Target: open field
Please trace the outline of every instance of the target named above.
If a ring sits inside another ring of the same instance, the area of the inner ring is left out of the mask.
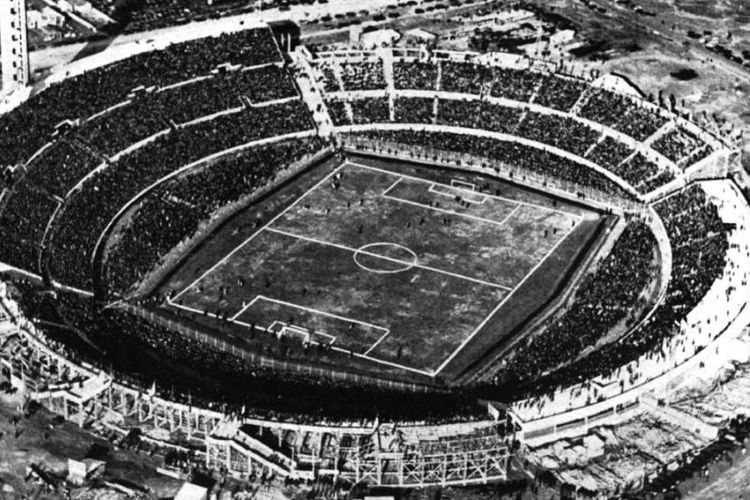
[[[438,375],[479,332],[514,312],[504,310],[505,304],[519,304],[518,290],[526,290],[523,283],[545,280],[552,284],[568,268],[569,260],[585,244],[599,214],[503,183],[490,190],[479,179],[436,169],[414,168],[386,169],[387,165],[347,162],[322,174],[315,184],[266,221],[233,248],[213,253],[208,267],[197,265],[194,273],[177,272],[169,284],[172,306],[193,315],[211,318],[232,324],[237,335],[254,337],[256,332],[266,332],[305,343],[328,345],[331,349],[388,367],[431,376]],[[491,337],[496,340],[508,332],[495,330]],[[535,276],[541,268],[545,275]]]

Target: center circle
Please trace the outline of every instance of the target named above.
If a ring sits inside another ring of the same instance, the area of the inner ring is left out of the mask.
[[[389,242],[377,242],[362,246],[355,251],[353,258],[355,263],[361,268],[367,271],[375,273],[386,274],[397,273],[409,270],[417,264],[418,257],[415,252],[405,246]]]

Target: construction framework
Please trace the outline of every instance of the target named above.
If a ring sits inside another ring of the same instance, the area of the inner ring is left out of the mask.
[[[207,467],[217,469],[224,468],[237,479],[246,479],[249,475],[311,480],[322,477],[336,478],[352,483],[380,486],[419,487],[434,485],[455,485],[478,484],[505,480],[511,457],[513,434],[509,432],[506,419],[489,416],[484,420],[451,424],[403,426],[393,423],[344,423],[340,425],[309,425],[252,418],[245,418],[158,397],[154,388],[143,390],[120,383],[111,375],[88,364],[74,362],[60,353],[27,321],[17,314],[0,285],[0,378],[7,380],[33,400],[80,426],[104,433],[110,431],[125,435],[134,427],[140,428],[144,437],[157,430],[171,438],[158,444],[181,448],[177,443],[187,440]]]

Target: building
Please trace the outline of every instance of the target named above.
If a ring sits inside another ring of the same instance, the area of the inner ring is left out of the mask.
[[[359,44],[363,31],[363,27],[361,24],[358,24],[350,26],[349,31],[349,43],[351,46],[355,46]]]
[[[27,85],[29,81],[29,66],[26,19],[26,9],[25,0],[3,0],[0,4],[0,53],[2,72],[2,93],[7,93]]]
[[[398,42],[401,37],[401,33],[393,29],[387,28],[387,29],[368,31],[366,29],[360,33],[359,40],[355,44],[364,49],[375,49],[379,47],[388,47]],[[353,39],[352,30],[350,32],[350,43]]]
[[[208,496],[208,492],[207,488],[191,483],[187,482],[182,485],[182,486],[173,500],[207,500]]]
[[[66,20],[65,16],[59,13],[50,7],[45,7],[40,10],[29,10],[27,13],[27,25],[28,29],[42,29],[50,27],[59,28],[65,24]]]
[[[420,28],[417,28],[406,31],[404,34],[404,41],[407,46],[416,46],[424,44],[430,46],[434,45],[437,39],[436,35],[430,32]]]
[[[67,481],[76,485],[82,485],[91,480],[101,476],[105,472],[106,466],[105,462],[92,459],[76,460],[68,458],[68,472]]]
[[[87,0],[47,0],[47,3],[72,18],[77,22],[94,29],[93,26],[102,26],[116,23],[116,21],[103,12],[99,10]]]
[[[570,29],[565,29],[567,30],[562,30],[550,35],[549,40],[550,45],[556,47],[564,47],[576,42],[575,41],[575,31]]]

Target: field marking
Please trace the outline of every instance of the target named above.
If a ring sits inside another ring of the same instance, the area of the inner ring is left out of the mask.
[[[317,335],[321,336],[326,337],[330,339],[328,345],[332,345],[336,342],[337,338],[336,336],[327,333],[323,331],[318,331],[312,330],[314,331],[309,332],[309,337],[311,340],[313,336]]]
[[[476,185],[477,184],[463,181],[453,178],[451,181],[450,187],[453,188],[466,191],[476,192]]]
[[[390,330],[384,334],[374,343],[370,346],[370,347],[364,354],[366,357],[373,350],[390,334]]]
[[[383,173],[399,177],[389,188],[393,187],[405,178],[425,183],[437,184],[431,181],[417,177],[399,173],[346,160],[340,165],[295,200],[285,209],[274,217],[202,274],[185,288],[172,298],[169,302],[175,301],[186,292],[196,285],[217,268],[229,259],[237,252],[293,208],[307,196],[348,166],[353,166]],[[562,214],[582,220],[583,216],[570,213],[526,202],[514,200],[494,195],[487,195],[488,197],[520,205],[529,206],[543,210]],[[496,286],[510,290],[513,288],[500,285]],[[402,202],[408,202],[397,198],[392,198]],[[479,218],[488,222],[497,222]],[[384,258],[383,256],[375,255],[373,256]],[[491,286],[495,285],[485,282]]]
[[[543,206],[528,202],[511,199],[496,195],[481,193],[490,198],[504,201],[516,204],[528,206],[545,211],[559,213],[571,217],[583,219],[583,216],[565,211]],[[402,178],[414,180],[425,183],[436,184],[441,184],[429,180],[406,174],[403,174],[384,169],[347,160],[343,165],[349,165],[384,173],[399,176]],[[477,173],[479,175],[488,176],[488,174]],[[452,187],[445,184],[442,184],[448,187]],[[474,191],[475,193],[479,193],[478,191]]]
[[[547,253],[544,257],[540,260],[528,271],[524,277],[513,289],[507,296],[503,297],[497,305],[474,330],[459,346],[439,367],[432,372],[433,376],[439,374],[448,364],[479,332],[503,305],[507,302],[529,277],[533,275],[536,271],[555,251],[560,244],[567,239],[570,234],[581,224],[579,222],[571,227],[568,231]]]
[[[402,264],[450,276],[483,285],[510,291],[513,289],[507,286],[482,280],[451,272],[416,263],[410,263],[397,259],[378,254],[364,250],[360,250],[344,245],[330,242],[296,234],[270,227],[264,230],[298,239],[326,246],[329,246],[352,252],[379,258],[393,262]]]
[[[344,321],[344,322],[357,324],[380,331],[390,332],[390,329],[381,326],[347,317],[338,315],[313,308],[296,304],[291,302],[275,299],[258,294],[252,302],[253,303],[259,299],[299,309],[324,316],[330,317]]]
[[[237,313],[230,318],[230,321],[234,321],[243,313],[255,303],[261,296],[262,295],[256,295],[248,304],[244,305],[243,306]]]
[[[434,376],[434,372],[420,369],[371,356],[367,352],[363,354],[331,344],[329,344],[331,349],[343,354],[350,355],[376,363],[414,373],[431,377]],[[167,301],[174,307],[198,314],[205,315],[221,320],[222,318],[215,314],[201,311],[200,310],[179,304],[173,303],[168,299]],[[251,329],[253,328],[268,333],[274,333],[268,329],[257,325],[253,325],[237,320],[232,323]],[[311,339],[309,344],[318,345],[321,343]]]
[[[401,198],[391,195],[381,195],[382,198],[397,202],[419,207],[465,218],[490,224],[499,226],[503,225],[507,217],[502,220],[504,221],[496,221],[469,214],[461,213],[451,209],[435,207],[418,202]],[[514,207],[512,212],[521,207],[519,206]]]
[[[438,375],[457,354],[465,347],[489,320],[514,293],[541,265],[572,232],[579,224],[575,224],[525,276],[516,286],[512,288],[487,282],[448,272],[417,265],[416,267],[448,275],[489,286],[505,289],[510,291],[481,323],[436,370],[423,370],[370,356],[369,352],[383,340],[387,335],[383,336],[363,354],[332,345],[333,350],[377,363],[415,373],[432,377]],[[406,178],[426,183],[435,184],[431,181],[417,177],[400,174],[391,171],[357,163],[347,160],[327,175],[290,204],[287,208],[275,216],[185,288],[172,298],[167,297],[167,301],[171,306],[201,315],[205,315],[218,319],[223,319],[219,315],[184,305],[175,302],[179,297],[192,288],[246,245],[265,230],[281,233],[285,232],[269,227],[310,194],[346,167],[353,166],[380,172],[399,177],[391,187]],[[581,220],[583,216],[526,202],[515,200],[494,195],[487,195],[488,197],[516,204],[514,211],[523,206],[528,206],[545,211],[558,213]],[[289,233],[288,236],[353,251],[353,249],[341,245],[317,241]],[[252,325],[235,319],[233,323],[246,327],[268,332],[268,329],[256,325]],[[382,258],[386,260],[395,260],[374,253],[373,257]],[[401,202],[407,201],[391,197]],[[312,344],[320,344],[311,339]],[[378,328],[385,328],[369,324]]]
[[[394,182],[383,191],[380,195],[380,197],[386,197],[390,191],[396,187],[404,178],[403,176],[396,174],[398,177]]]
[[[330,348],[338,352],[348,355],[352,355],[358,358],[365,359],[372,362],[418,374],[433,377],[435,372],[420,369],[371,356],[368,354],[371,349],[363,354],[331,344]],[[222,318],[213,313],[203,311],[187,306],[175,303],[168,299],[166,300],[171,306],[201,315],[206,315],[216,319],[221,320]],[[233,323],[251,329],[256,329],[268,333],[275,333],[266,328],[234,319]],[[318,345],[321,343],[311,339],[309,344]],[[385,335],[380,338],[378,342],[387,336]],[[376,325],[372,325],[378,328],[383,328]]]
[[[174,302],[171,299],[167,298],[167,302],[170,306],[200,315],[210,316],[211,317],[219,320],[224,321],[224,318],[214,313],[209,312],[198,309],[194,307],[188,306]],[[235,320],[233,322],[246,326],[250,327],[252,325],[245,324]],[[257,329],[261,330],[266,331],[266,329],[262,327],[256,326]]]
[[[201,275],[175,296],[172,300],[176,300],[187,291],[197,284],[241,249],[272,224],[282,217],[312,192],[316,190],[322,185],[336,175],[342,169],[346,166],[345,162],[327,175],[290,204],[289,206],[270,220],[263,226],[236,247],[220,260]]]
[[[378,274],[394,274],[410,270],[418,260],[416,253],[409,248],[399,244],[391,242],[386,242],[376,242],[364,245],[356,250],[353,256],[353,260],[357,266],[366,271]],[[412,256],[412,262],[410,263],[403,262],[404,267],[398,269],[388,270],[384,270],[371,268],[359,262],[357,258],[359,254],[370,255],[367,251],[368,248],[380,246],[384,246],[388,245],[405,250]]]
[[[268,331],[273,332],[274,332],[274,328],[275,328],[277,324],[286,324],[278,320],[274,320],[267,328]]]
[[[410,366],[404,365],[368,355],[352,352],[352,354],[356,357],[368,360],[377,363],[407,371],[433,377],[434,375],[434,371],[418,369]],[[348,354],[351,351],[333,346],[332,349]]]
[[[302,336],[303,340],[303,343],[309,343],[311,338],[309,329],[301,327],[297,327],[275,319],[267,328],[267,331],[275,335],[279,338],[285,335],[292,336],[290,335]]]
[[[500,222],[501,226],[502,225],[506,224],[509,219],[516,214],[516,213],[521,207],[521,205],[517,205],[519,206],[514,207],[512,211],[505,217]]]
[[[428,192],[450,198],[460,197],[462,201],[476,205],[483,204],[490,198],[485,194],[478,191],[470,190],[466,189],[433,182],[428,189]],[[481,196],[481,201],[477,201],[465,198],[460,194],[462,192],[470,193],[472,194]],[[439,190],[438,186],[444,187],[455,192],[454,193]],[[460,192],[456,193],[456,191]]]
[[[315,335],[329,338],[328,339],[327,345],[333,345],[337,339],[337,337],[322,331],[311,330],[305,327],[289,324],[285,322],[277,320],[274,320],[271,325],[267,329],[268,332],[273,333],[280,337],[288,334],[295,335],[300,335],[304,337],[304,341],[308,343],[315,342],[311,339]],[[276,332],[275,328],[280,325],[280,329]]]

